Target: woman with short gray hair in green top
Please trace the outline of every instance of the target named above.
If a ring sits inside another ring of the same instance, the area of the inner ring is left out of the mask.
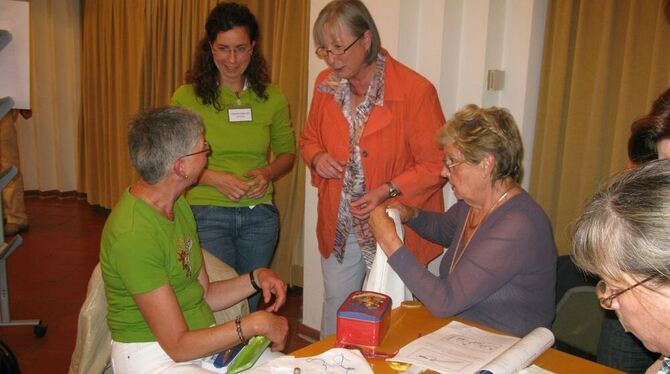
[[[107,303],[107,323],[111,332],[112,362],[115,373],[205,373],[211,355],[228,349],[257,335],[265,336],[272,341],[272,351],[283,350],[288,330],[286,318],[274,314],[286,301],[286,285],[275,273],[264,267],[251,273],[220,281],[210,281],[197,235],[195,221],[183,192],[197,181],[207,162],[207,155],[210,149],[203,136],[203,123],[197,115],[184,108],[167,107],[140,114],[132,120],[128,138],[129,157],[140,178],[125,190],[106,221],[101,237],[100,262]],[[213,311],[224,310],[258,291],[262,291],[268,308],[216,326]]]
[[[279,227],[278,211],[273,204],[273,182],[288,172],[293,166],[295,155],[295,140],[289,117],[288,103],[278,87],[269,83],[266,65],[257,45],[259,36],[258,25],[254,16],[247,7],[233,3],[221,3],[211,11],[205,26],[206,34],[199,44],[194,65],[187,75],[187,84],[178,88],[172,99],[172,104],[189,108],[202,116],[206,130],[206,139],[212,148],[208,166],[198,183],[186,195],[197,221],[202,246],[243,275],[257,268],[269,266],[277,243]],[[249,299],[250,310],[256,310],[259,299],[259,294]],[[270,149],[275,156],[272,162],[267,161]]]

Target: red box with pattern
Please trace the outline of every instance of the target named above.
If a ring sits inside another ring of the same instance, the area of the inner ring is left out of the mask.
[[[350,345],[356,345],[372,347],[378,347],[381,343],[390,325],[391,298],[384,294],[368,291],[356,291],[351,293],[338,310],[337,315],[337,344],[341,346]]]

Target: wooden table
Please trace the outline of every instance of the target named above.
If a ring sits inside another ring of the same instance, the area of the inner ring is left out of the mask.
[[[400,307],[392,310],[390,328],[379,349],[384,352],[394,352],[418,337],[428,334],[440,328],[456,318],[437,318],[431,315],[425,307],[421,306],[417,308]],[[533,364],[555,373],[618,373],[617,370],[553,349],[549,349],[540,356]],[[320,354],[335,346],[335,336],[331,336],[292,353],[297,357],[306,357]],[[384,359],[367,359],[370,365],[375,373],[396,373]],[[469,321],[461,321],[469,324],[490,331],[494,330]]]

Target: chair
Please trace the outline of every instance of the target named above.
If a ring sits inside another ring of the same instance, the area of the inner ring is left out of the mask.
[[[571,288],[567,291],[557,305],[556,310],[556,317],[552,326],[556,341],[557,349],[581,356],[595,361],[602,323],[606,312],[601,308],[593,286],[579,286]]]
[[[558,256],[557,267],[556,304],[556,316],[552,328],[555,335],[557,349],[595,361],[602,322],[605,317],[605,312],[600,306],[596,296],[594,287],[598,279],[583,272],[576,267],[569,255]]]
[[[88,284],[87,294],[79,315],[75,349],[73,353],[69,370],[70,374],[75,374],[103,373],[108,374],[113,372],[109,363],[111,355],[111,335],[106,322],[107,307],[103,280],[99,264],[97,264],[93,271]],[[203,260],[206,265],[209,277],[213,281],[227,279],[237,276],[236,272],[229,266],[208,252],[203,250]],[[239,303],[227,309],[213,313],[217,324],[233,320],[239,315],[247,315],[249,311],[248,302],[244,300]]]

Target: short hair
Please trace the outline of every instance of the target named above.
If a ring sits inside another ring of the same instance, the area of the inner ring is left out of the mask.
[[[365,57],[365,63],[370,64],[376,59],[382,48],[381,41],[376,25],[371,15],[365,5],[359,0],[333,0],[324,7],[320,12],[317,19],[314,24],[313,29],[314,41],[319,46],[323,45],[323,32],[330,32],[332,35],[340,27],[344,26],[349,33],[355,37],[360,37],[364,32],[369,30],[372,36],[371,45]],[[325,31],[326,25],[329,25],[330,30]]]
[[[654,278],[656,282],[667,283],[670,278],[670,160],[655,160],[636,168],[625,171],[614,178],[599,191],[591,200],[576,223],[573,233],[571,254],[575,263],[585,271],[614,279],[621,279],[622,274]]]
[[[136,115],[130,122],[130,129],[128,135],[128,146],[131,162],[143,180],[152,185],[160,181],[167,175],[173,164],[177,159],[191,152],[204,132],[204,127],[200,116],[190,110],[179,107],[162,107]]]
[[[658,136],[656,125],[652,118],[646,116],[639,119],[631,125],[631,134],[629,138],[627,147],[629,160],[637,165],[641,165],[658,158],[657,143]]]
[[[463,155],[468,163],[477,164],[489,154],[493,155],[496,161],[492,175],[492,182],[510,177],[519,184],[523,175],[522,163],[523,159],[523,146],[521,138],[516,122],[507,109],[498,107],[482,108],[474,104],[469,104],[447,121],[438,134],[438,142],[441,147],[452,143]]]

